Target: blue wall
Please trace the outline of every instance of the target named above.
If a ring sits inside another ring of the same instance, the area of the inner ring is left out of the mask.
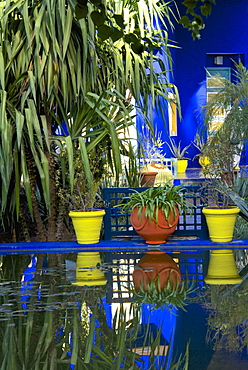
[[[217,5],[213,5],[213,9],[211,14],[206,21],[206,25],[205,29],[201,31],[201,40],[193,40],[189,31],[180,25],[176,25],[175,31],[173,37],[181,48],[173,50],[174,76],[174,82],[178,88],[181,100],[182,118],[181,122],[178,122],[178,138],[184,146],[194,139],[197,127],[202,120],[200,112],[202,106],[206,102],[205,67],[211,62],[209,58],[207,63],[207,53],[244,53],[244,63],[248,68],[248,0],[239,0],[235,1],[225,0],[216,0]],[[193,147],[189,149],[189,155],[192,159],[198,151]],[[198,160],[189,161],[189,167],[198,167]],[[181,0],[176,1],[182,9]]]

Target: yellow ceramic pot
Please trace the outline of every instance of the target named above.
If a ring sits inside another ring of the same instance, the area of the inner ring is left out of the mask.
[[[238,273],[237,268],[234,257],[233,250],[212,250],[211,252],[210,259],[207,276],[204,280],[208,284],[214,285],[227,284],[238,284],[242,282],[242,280]]]
[[[186,159],[178,159],[177,162],[177,169],[178,173],[182,173],[186,172],[186,171],[188,164],[188,160]]]
[[[78,211],[72,211],[68,214],[72,219],[73,224],[75,231],[78,244],[94,244],[99,242],[101,228],[103,217],[105,214],[105,210],[91,210],[86,212]]]
[[[205,215],[211,241],[216,242],[229,242],[232,240],[235,222],[236,222],[236,218],[240,210],[238,207],[221,208],[215,207],[205,207],[202,212]]]
[[[199,163],[203,169],[207,168],[210,164],[211,163],[209,158],[210,157],[201,155],[199,158]]]
[[[100,252],[81,252],[77,254],[76,267],[76,281],[72,283],[75,285],[84,286],[105,285],[107,282],[105,276],[100,267],[101,265]]]

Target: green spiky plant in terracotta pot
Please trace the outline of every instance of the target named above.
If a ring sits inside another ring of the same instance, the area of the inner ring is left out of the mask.
[[[172,185],[167,185],[155,187],[151,187],[142,192],[135,191],[128,197],[123,199],[127,201],[119,205],[125,212],[131,211],[130,221],[132,225],[138,234],[144,238],[148,244],[156,244],[165,243],[167,239],[175,230],[177,226],[180,214],[189,212],[192,205],[187,201],[184,190],[181,185],[178,186]]]

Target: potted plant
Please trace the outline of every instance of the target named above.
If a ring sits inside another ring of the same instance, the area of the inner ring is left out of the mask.
[[[136,303],[139,305],[143,303],[152,304],[155,309],[160,308],[166,308],[171,309],[174,307],[179,307],[185,310],[184,307],[187,303],[190,294],[194,291],[192,283],[190,287],[185,281],[182,281],[180,270],[175,261],[165,252],[146,252],[135,267],[133,275],[134,288],[131,290]]]
[[[222,177],[222,169],[217,167],[213,167],[214,157],[210,156],[211,159],[209,165],[203,168],[203,172],[206,177],[204,186],[208,188],[207,195],[207,199],[205,199],[205,205],[202,210],[202,211],[205,216],[209,232],[209,236],[212,242],[225,243],[232,241],[236,220],[239,213],[240,209],[232,199],[237,198],[232,196],[233,192],[232,191],[233,181],[231,182],[227,181],[226,177]],[[241,282],[241,280],[237,272],[233,251],[226,248],[221,248],[223,249],[211,251],[208,273],[204,281],[208,284],[237,284]]]
[[[99,194],[97,193],[100,182],[104,173],[104,163],[102,157],[98,155],[97,151],[94,151],[89,157],[89,168],[91,176],[91,184],[86,177],[84,167],[80,159],[80,155],[78,153],[78,160],[75,158],[74,176],[73,193],[69,197],[70,210],[69,215],[72,220],[76,235],[77,241],[80,244],[91,244],[98,243],[99,241],[103,217],[105,213]]]
[[[186,155],[188,148],[192,145],[190,144],[182,148],[181,141],[179,141],[178,145],[175,140],[171,138],[169,138],[170,142],[166,142],[171,152],[172,156],[176,158],[177,160],[177,171],[178,173],[182,173],[186,172],[187,167],[189,158],[185,157],[185,153]]]
[[[187,212],[192,205],[187,202],[184,190],[180,185],[176,186],[167,184],[163,186],[153,187],[149,188],[142,192],[134,191],[129,197],[125,198],[127,202],[119,205],[124,211],[128,212],[131,210],[130,220],[132,225],[138,234],[144,238],[148,244],[154,244],[165,243],[167,239],[175,230],[179,219],[179,215],[183,212]]]
[[[231,133],[224,129],[219,129],[215,136],[207,141],[203,151],[204,155],[208,157],[210,162],[209,165],[204,167],[203,172],[205,178],[205,182],[204,186],[208,188],[208,197],[203,212],[206,217],[207,224],[209,229],[210,239],[215,242],[228,242],[232,240],[235,222],[237,216],[241,209],[235,205],[230,195],[237,175],[234,171],[233,164],[233,155],[236,150],[233,151],[233,146],[231,143],[230,134]]]
[[[216,86],[221,86],[219,90],[203,108],[204,114],[204,123],[208,139],[207,144],[204,148],[204,154],[209,156],[214,162],[212,167],[218,167],[220,175],[228,182],[232,184],[237,174],[242,150],[247,140],[248,135],[247,124],[248,104],[247,106],[248,90],[248,70],[240,63],[235,63],[236,70],[234,82],[217,75],[211,77],[212,83]]]
[[[203,154],[204,153],[204,149],[206,144],[206,140],[201,136],[197,133],[193,142],[193,144],[199,151],[198,155],[197,153],[195,157],[195,158],[198,157],[199,161],[199,163],[203,169],[203,170],[208,166],[211,164],[209,157]]]
[[[214,211],[220,213],[226,213],[229,220],[233,217],[231,224],[227,224],[225,220],[221,222],[220,227],[215,225],[211,226],[215,232],[218,230],[223,234],[219,237],[213,237],[215,241],[222,241],[227,242],[231,240],[236,217],[240,210],[239,207],[235,207],[237,197],[232,193],[235,183],[239,176],[239,171],[238,167],[241,151],[247,139],[247,119],[248,107],[247,103],[248,80],[248,71],[241,63],[236,65],[236,78],[234,83],[219,76],[211,76],[213,83],[217,86],[222,86],[219,90],[207,104],[203,109],[205,118],[204,123],[208,139],[202,153],[208,157],[211,163],[204,171],[207,182],[210,183],[210,194],[214,196],[214,201],[211,206]],[[209,208],[203,211],[206,215],[212,211]],[[224,231],[228,231],[229,235],[226,237],[223,236]],[[235,214],[231,216],[233,209]]]
[[[215,172],[210,172],[209,168],[208,170],[209,176],[205,180],[203,187],[205,188],[204,195],[202,199],[203,205],[202,213],[205,215],[211,241],[216,242],[228,242],[232,241],[234,229],[235,224],[237,216],[241,209],[235,205],[230,196],[230,190],[227,184],[219,178],[216,178]]]
[[[150,130],[146,128],[145,130],[143,127],[140,140],[140,152],[139,157],[141,156],[144,158],[142,162],[142,166],[140,170],[140,180],[141,186],[151,186],[164,185],[170,181],[172,184],[173,178],[173,174],[172,172],[165,163],[167,162],[168,158],[166,158],[163,147],[164,143],[161,138],[161,131],[156,137],[152,135]]]

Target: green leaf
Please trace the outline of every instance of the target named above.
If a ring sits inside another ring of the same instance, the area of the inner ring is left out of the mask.
[[[124,28],[124,20],[123,16],[119,14],[115,14],[114,17],[115,20],[118,26],[122,29]]]
[[[74,169],[73,152],[73,146],[72,141],[70,136],[67,136],[65,139],[66,146],[68,158],[69,166],[69,177],[71,193],[73,192],[74,188]]]
[[[115,42],[119,40],[119,39],[123,37],[123,32],[118,30],[117,28],[112,28],[112,30],[111,37],[113,42]]]
[[[91,17],[91,18],[94,24],[98,27],[104,24],[105,20],[105,18],[102,13],[101,13],[97,11],[94,11],[90,13]]]
[[[136,43],[132,43],[131,45],[131,49],[137,54],[139,55],[142,54],[143,50],[144,52],[144,47],[141,43],[137,42]]]
[[[101,4],[101,0],[90,0],[92,4],[96,5],[100,5]]]
[[[112,30],[109,26],[105,25],[100,25],[102,26],[99,26],[98,30],[99,34],[99,38],[100,37],[102,41],[104,41],[110,37],[111,35],[112,37]]]
[[[130,34],[126,34],[124,37],[125,42],[129,43],[129,44],[138,42],[139,41],[137,37],[134,33],[128,33]]]
[[[84,140],[84,138],[80,137],[79,140],[79,144],[81,153],[82,161],[84,165],[85,174],[89,185],[90,189],[93,189],[92,174],[91,176],[90,165],[89,160],[86,147]]]
[[[80,20],[87,17],[88,13],[88,7],[89,6],[85,5],[76,4],[75,9],[75,14],[77,19]]]
[[[188,27],[190,24],[191,23],[189,17],[185,15],[186,16],[181,17],[179,21],[179,23],[185,25],[183,26]]]

